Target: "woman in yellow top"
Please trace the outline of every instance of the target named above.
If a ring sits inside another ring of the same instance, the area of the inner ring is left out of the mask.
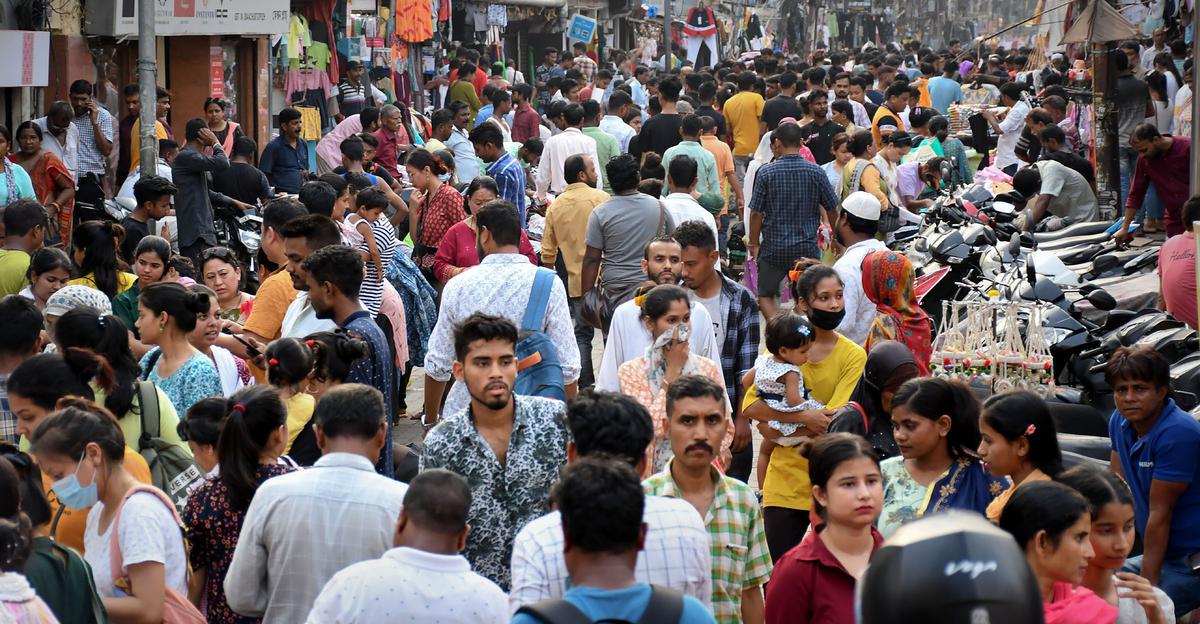
[[[845,198],[852,193],[860,190],[869,193],[876,198],[885,209],[890,205],[887,187],[877,167],[872,161],[877,152],[870,131],[860,130],[850,137],[847,147],[853,157],[842,166],[842,183],[840,189],[840,197]],[[852,182],[857,171],[859,179],[857,185]]]
[[[1044,400],[1031,392],[1021,391],[991,396],[984,404],[979,423],[981,439],[977,452],[985,467],[994,476],[1011,478],[1012,485],[993,500],[986,508],[986,516],[992,523],[998,523],[1001,513],[1015,489],[1022,483],[1055,479],[1063,470],[1062,457],[1058,444],[1055,424]]]
[[[860,346],[834,330],[844,317],[843,284],[832,267],[816,264],[794,276],[791,288],[797,311],[805,313],[816,330],[816,338],[808,353],[808,362],[801,366],[803,377],[813,399],[825,403],[826,409],[784,413],[773,410],[750,388],[743,402],[743,415],[759,422],[759,430],[767,440],[779,437],[779,432],[767,426],[766,421],[776,420],[801,424],[809,435],[820,435],[825,431],[835,410],[847,402],[864,371],[867,355]],[[776,446],[769,457],[762,489],[763,516],[769,549],[773,560],[777,561],[789,550],[800,543],[808,527],[812,500],[807,461],[795,447]]]
[[[288,433],[285,454],[289,452],[297,437],[312,418],[315,402],[313,396],[301,391],[314,365],[314,356],[312,348],[303,341],[295,338],[282,338],[271,343],[266,350],[267,376],[268,382],[277,388],[280,398],[287,407],[287,425]]]
[[[71,242],[73,260],[78,268],[79,278],[70,281],[67,285],[82,285],[98,289],[111,299],[128,289],[134,284],[137,278],[134,274],[122,270],[118,255],[121,241],[124,237],[124,229],[119,225],[105,221],[88,221],[79,225],[74,231]]]
[[[108,366],[102,357],[72,348],[65,356],[57,353],[36,355],[23,362],[8,378],[8,400],[10,409],[16,418],[16,431],[22,438],[20,447],[27,452],[34,431],[54,411],[60,399],[69,395],[91,400],[95,395],[87,381],[99,374],[101,369]],[[58,542],[84,553],[84,534],[89,508],[70,508],[60,502],[52,489],[54,479],[42,471],[43,484],[51,509],[51,520],[48,525],[35,527],[35,534],[51,536]],[[145,459],[126,444],[122,466],[139,483],[151,484],[151,475]]]

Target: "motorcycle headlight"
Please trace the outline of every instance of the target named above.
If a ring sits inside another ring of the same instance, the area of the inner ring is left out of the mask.
[[[239,240],[249,253],[252,256],[256,255],[260,246],[260,235],[256,232],[238,229]]]

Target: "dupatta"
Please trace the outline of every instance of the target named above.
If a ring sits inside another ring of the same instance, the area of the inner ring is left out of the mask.
[[[959,458],[944,475],[929,487],[922,508],[922,516],[950,509],[960,509],[974,511],[982,516],[993,499],[1009,487],[1008,479],[996,477],[987,472],[976,458]]]

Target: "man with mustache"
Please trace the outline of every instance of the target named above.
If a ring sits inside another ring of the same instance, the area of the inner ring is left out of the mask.
[[[621,364],[644,355],[651,342],[651,335],[639,318],[640,308],[635,298],[620,305],[614,311],[599,371],[596,377],[596,389],[612,392],[619,392],[618,370]],[[670,236],[654,238],[646,245],[641,266],[646,276],[648,286],[679,283],[682,269],[682,251],[678,242]],[[710,332],[697,332],[688,343],[693,353],[719,362],[720,352],[714,334]],[[707,310],[693,303],[691,321],[694,327],[712,327],[712,320]]]
[[[668,385],[666,403],[668,419],[668,435],[674,455],[660,473],[651,476],[642,484],[648,495],[683,499],[692,505],[704,520],[709,534],[713,556],[713,612],[718,623],[725,624],[742,622],[758,624],[764,622],[765,610],[762,587],[770,576],[771,564],[760,507],[752,489],[744,483],[721,473],[712,465],[727,430],[725,388],[704,377],[687,374]]]
[[[474,570],[509,591],[513,543],[518,529],[549,510],[549,492],[567,458],[568,431],[566,427],[566,405],[558,400],[513,394],[517,373],[515,346],[519,336],[516,324],[506,318],[475,312],[454,328],[454,349],[453,376],[466,388],[471,401],[466,409],[450,413],[428,433],[420,463],[420,471],[443,467],[465,477],[472,486],[471,502],[467,520],[471,529],[463,552]]]

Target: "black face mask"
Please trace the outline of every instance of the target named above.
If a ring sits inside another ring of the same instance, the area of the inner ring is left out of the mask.
[[[812,308],[809,312],[808,316],[813,325],[824,330],[834,330],[842,321],[845,315],[844,308],[835,312]]]

